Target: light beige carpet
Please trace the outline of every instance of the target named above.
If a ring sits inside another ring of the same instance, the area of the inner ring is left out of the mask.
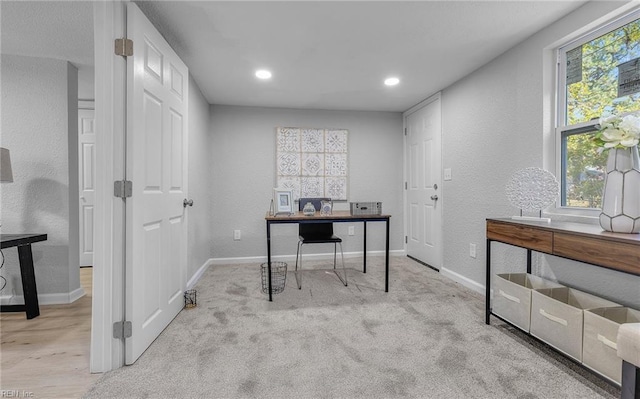
[[[494,398],[619,398],[618,389],[537,341],[493,318],[491,327],[484,324],[484,297],[468,290],[434,271],[407,258],[392,258],[390,292],[384,293],[384,257],[369,258],[368,273],[362,274],[359,260],[348,261],[349,287],[343,286],[325,263],[315,265],[319,270],[304,272],[302,290],[298,290],[292,272],[288,276],[286,289],[269,303],[261,292],[259,264],[211,266],[196,286],[198,306],[182,312],[135,364],[106,374],[86,393],[85,398]]]

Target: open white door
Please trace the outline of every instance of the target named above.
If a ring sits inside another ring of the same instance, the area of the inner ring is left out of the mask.
[[[95,145],[96,139],[95,118],[93,109],[78,109],[79,163],[79,256],[80,266],[93,266],[94,238],[94,222],[96,177],[95,168],[96,164],[95,160],[96,156]]]
[[[132,197],[127,199],[126,243],[126,319],[132,322],[132,336],[125,341],[125,362],[130,365],[141,355],[183,307],[183,295],[186,285],[186,243],[187,237],[185,209],[183,203],[187,193],[187,153],[188,69],[159,33],[134,3],[127,3],[127,30],[129,39],[133,40],[134,55],[127,58],[127,179],[133,183]]]
[[[442,262],[442,209],[440,205],[442,168],[441,161],[441,107],[439,94],[409,111],[405,115],[406,138],[405,151],[407,186],[406,206],[407,222],[407,255],[412,257],[436,269],[440,269]]]

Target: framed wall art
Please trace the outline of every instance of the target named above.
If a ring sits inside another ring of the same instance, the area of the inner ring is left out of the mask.
[[[344,129],[287,127],[278,127],[276,131],[276,186],[291,189],[295,201],[302,197],[328,197],[335,201],[348,200],[348,130]]]

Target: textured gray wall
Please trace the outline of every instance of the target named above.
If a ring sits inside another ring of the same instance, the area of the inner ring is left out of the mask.
[[[95,100],[95,86],[94,82],[95,78],[95,70],[93,67],[83,66],[78,67],[78,100]]]
[[[65,61],[3,54],[1,75],[2,83],[2,147],[10,148],[14,182],[1,184],[1,213],[3,233],[48,233],[48,240],[32,246],[39,295],[50,295],[44,302],[55,301],[59,303],[68,301],[69,293],[80,288],[78,255],[77,134],[77,69]],[[16,247],[3,250],[7,261],[1,273],[8,280],[8,284],[1,294],[4,301],[8,300],[12,303],[23,303],[22,290]]]
[[[212,175],[211,144],[209,105],[199,89],[196,83],[190,74],[189,79],[189,122],[188,149],[189,155],[188,176],[188,198],[193,199],[195,205],[187,209],[188,215],[188,254],[187,281],[193,276],[196,271],[212,257],[211,241],[212,211],[211,203],[215,190],[211,184]]]
[[[596,20],[621,4],[597,2],[588,4],[562,20],[545,29],[443,91],[442,98],[444,168],[452,168],[453,181],[444,181],[444,272],[450,271],[484,288],[485,280],[485,217],[509,217],[519,212],[507,202],[504,186],[514,172],[525,167],[542,167],[550,162],[545,162],[545,137],[553,137],[553,117],[548,114],[553,96],[549,95],[549,78],[544,71],[553,69],[552,49],[567,35]],[[640,308],[640,278],[550,256],[537,255],[534,266],[538,273],[574,287]],[[492,255],[494,272],[523,272],[525,263],[525,251],[495,243]],[[469,256],[469,243],[477,243],[478,255],[475,260]]]
[[[403,152],[402,113],[378,112],[357,112],[221,106],[213,105],[211,109],[211,133],[213,137],[210,167],[214,170],[210,188],[213,192],[213,235],[209,237],[215,258],[260,257],[266,256],[266,231],[264,217],[268,210],[275,182],[275,128],[280,126],[345,128],[349,130],[349,201],[383,201],[383,212],[392,215],[390,229],[390,246],[392,250],[403,250],[403,206],[402,202]],[[297,227],[293,225],[279,225],[272,228],[273,255],[295,255],[297,239]],[[343,238],[344,252],[361,251],[362,241],[362,224],[355,224],[356,236],[347,236],[347,224],[336,224],[335,232]],[[368,229],[368,251],[384,250],[384,229],[382,223],[370,223]],[[233,241],[233,232],[236,228],[242,231],[242,240]],[[328,253],[332,247],[318,248],[313,253]],[[336,203],[335,209],[348,209],[348,203]]]

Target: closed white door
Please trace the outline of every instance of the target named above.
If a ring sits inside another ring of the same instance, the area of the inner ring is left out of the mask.
[[[78,125],[79,147],[78,149],[79,159],[79,254],[80,266],[93,266],[94,239],[94,208],[95,186],[95,143],[96,139],[94,109],[78,109]]]
[[[187,248],[186,216],[183,201],[187,196],[187,155],[188,69],[168,44],[134,3],[127,3],[127,26],[129,38],[133,40],[134,55],[127,58],[127,179],[132,181],[133,187],[132,197],[127,199],[126,243],[126,319],[132,322],[132,337],[125,340],[125,362],[130,365],[138,358],[179,312],[184,305],[183,294],[186,286]]]
[[[442,216],[441,195],[442,191],[441,182],[442,169],[441,162],[441,124],[440,99],[438,95],[433,101],[427,102],[424,106],[405,115],[406,139],[405,157],[406,161],[407,191],[407,254],[412,257],[436,269],[440,269],[442,262]]]

